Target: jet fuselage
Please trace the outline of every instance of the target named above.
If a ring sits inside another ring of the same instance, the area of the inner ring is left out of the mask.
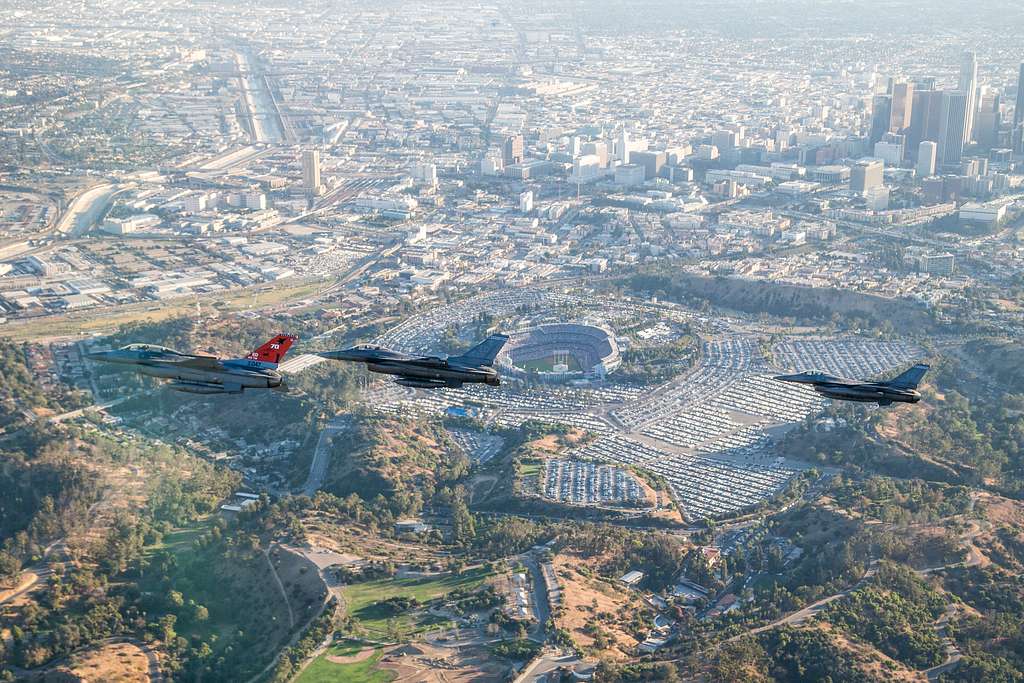
[[[918,384],[928,369],[927,365],[919,364],[890,381],[863,381],[851,380],[811,371],[794,374],[776,376],[777,380],[793,383],[808,384],[819,394],[828,398],[847,401],[876,403],[883,406],[895,403],[918,403],[921,399],[921,395],[917,388]]]
[[[140,374],[156,378],[170,380],[169,387],[177,391],[196,394],[242,393],[246,389],[285,389],[282,375],[276,370],[278,363],[296,338],[280,334],[243,358],[219,359],[212,356],[182,353],[165,347],[148,344],[130,344],[119,349],[94,352],[87,355],[93,360],[131,366]]]
[[[329,359],[363,363],[370,372],[395,376],[397,384],[418,388],[457,388],[466,383],[479,383],[495,386],[501,385],[498,372],[491,364],[494,355],[507,338],[501,335],[484,344],[494,347],[491,352],[480,356],[463,356],[443,358],[432,356],[413,356],[403,353],[373,346],[360,346],[349,349],[318,353],[322,357]],[[471,362],[464,362],[467,357]]]
[[[135,368],[140,374],[187,384],[206,385],[218,385],[224,393],[236,393],[241,390],[254,388],[271,389],[281,387],[282,377],[277,371],[226,366],[225,371],[202,370],[155,364],[139,364]],[[188,392],[189,388],[172,384],[172,388]],[[197,391],[192,393],[221,393],[215,392]]]

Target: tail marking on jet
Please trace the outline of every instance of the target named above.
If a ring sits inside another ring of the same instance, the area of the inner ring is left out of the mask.
[[[288,335],[278,335],[257,348],[241,360],[250,367],[257,367],[267,369],[276,369],[288,351],[297,339],[297,337]]]

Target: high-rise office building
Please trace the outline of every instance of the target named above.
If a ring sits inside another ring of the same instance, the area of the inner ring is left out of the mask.
[[[973,51],[965,51],[962,57],[958,82],[958,91],[965,94],[967,98],[965,105],[965,144],[973,139],[973,132],[975,112],[977,105],[976,94],[978,82],[978,67],[976,55]]]
[[[302,156],[302,179],[303,189],[306,194],[313,195],[319,194],[321,186],[321,169],[320,152],[316,149],[308,149],[303,151]]]
[[[663,168],[667,162],[667,153],[663,151],[638,151],[630,153],[631,163],[642,166],[645,170],[645,178],[649,180],[659,176]]]
[[[914,99],[914,84],[905,82],[897,82],[892,85],[890,123],[888,132],[894,133],[905,134],[911,124]]]
[[[600,157],[595,154],[585,153],[575,159],[573,163],[573,167],[572,182],[579,183],[588,183],[593,181],[601,176],[601,170],[607,165],[602,163]]]
[[[884,181],[884,163],[876,159],[863,159],[855,163],[851,171],[850,189],[854,192],[863,195],[873,188],[882,186]]]
[[[583,155],[593,155],[599,157],[599,163],[601,168],[606,168],[608,165],[608,145],[604,142],[590,142],[583,144],[581,151]]]
[[[522,135],[519,134],[506,137],[503,147],[503,161],[505,166],[522,163],[524,158],[524,141]]]
[[[1024,123],[1024,62],[1020,65],[1015,106],[1014,118],[1013,120],[1015,129]]]
[[[711,143],[721,151],[733,149],[739,145],[740,136],[736,131],[730,130],[720,130],[712,134]]]
[[[629,137],[628,132],[624,126],[621,131],[618,146],[618,156],[624,166],[630,163]]]
[[[969,99],[965,91],[944,92],[938,139],[938,164],[943,165],[958,164],[961,160],[966,139],[967,113]]]
[[[1001,114],[1000,110],[1001,100],[999,92],[986,86],[979,89],[979,100],[974,128],[974,139],[981,148],[987,150],[998,146],[998,135],[1001,122]]]
[[[917,157],[917,175],[922,178],[931,176],[935,174],[937,154],[937,144],[932,141],[922,141],[919,146]]]
[[[907,133],[907,153],[911,155],[916,153],[921,142],[926,140],[937,142],[939,137],[943,97],[943,91],[920,89],[914,88],[911,116],[911,123]]]
[[[1020,65],[1014,113],[1013,124],[1010,137],[1011,147],[1014,153],[1024,155],[1024,62]]]
[[[889,132],[892,113],[892,95],[877,95],[873,97],[872,108],[871,125],[869,133],[869,143],[872,146],[880,140],[885,133]]]
[[[914,83],[902,81],[893,83],[891,96],[892,100],[890,127],[890,132],[904,134],[911,124],[915,87]]]
[[[889,166],[899,166],[904,157],[905,136],[893,133],[886,133],[879,142],[875,143],[873,150],[874,156],[881,159]]]

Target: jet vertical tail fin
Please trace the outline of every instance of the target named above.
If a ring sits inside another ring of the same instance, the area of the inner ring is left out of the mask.
[[[479,366],[491,366],[497,355],[508,340],[508,335],[500,334],[492,334],[483,341],[459,356],[450,357],[448,360],[463,364]]]
[[[254,350],[243,359],[237,359],[252,367],[257,367],[269,369],[275,369],[282,360],[298,337],[287,335],[278,335]]]
[[[931,367],[926,364],[917,364],[888,382],[889,385],[896,388],[911,389],[916,389],[924,376]]]

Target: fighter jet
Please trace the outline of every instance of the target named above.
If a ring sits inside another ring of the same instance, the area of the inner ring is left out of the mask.
[[[293,336],[278,335],[259,347],[243,358],[221,359],[212,356],[182,353],[165,347],[149,344],[133,343],[116,350],[100,351],[87,354],[92,360],[132,365],[140,374],[172,380],[168,386],[173,390],[195,394],[240,394],[246,389],[272,389],[282,391],[288,390],[281,375],[277,370],[278,365],[297,338]]]
[[[841,378],[818,372],[808,371],[791,375],[778,375],[775,379],[788,382],[811,384],[816,392],[828,398],[840,400],[862,402],[874,402],[881,406],[888,406],[895,402],[906,403],[916,403],[921,400],[921,395],[917,390],[918,385],[930,367],[925,364],[918,364],[889,381],[867,382]]]
[[[362,345],[344,350],[322,352],[317,355],[327,359],[360,362],[365,363],[371,372],[394,375],[396,383],[404,386],[427,389],[442,388],[459,388],[465,383],[482,383],[493,386],[500,385],[499,375],[493,364],[495,358],[508,339],[508,335],[494,334],[462,355],[443,358],[434,356],[415,356],[371,345]]]

